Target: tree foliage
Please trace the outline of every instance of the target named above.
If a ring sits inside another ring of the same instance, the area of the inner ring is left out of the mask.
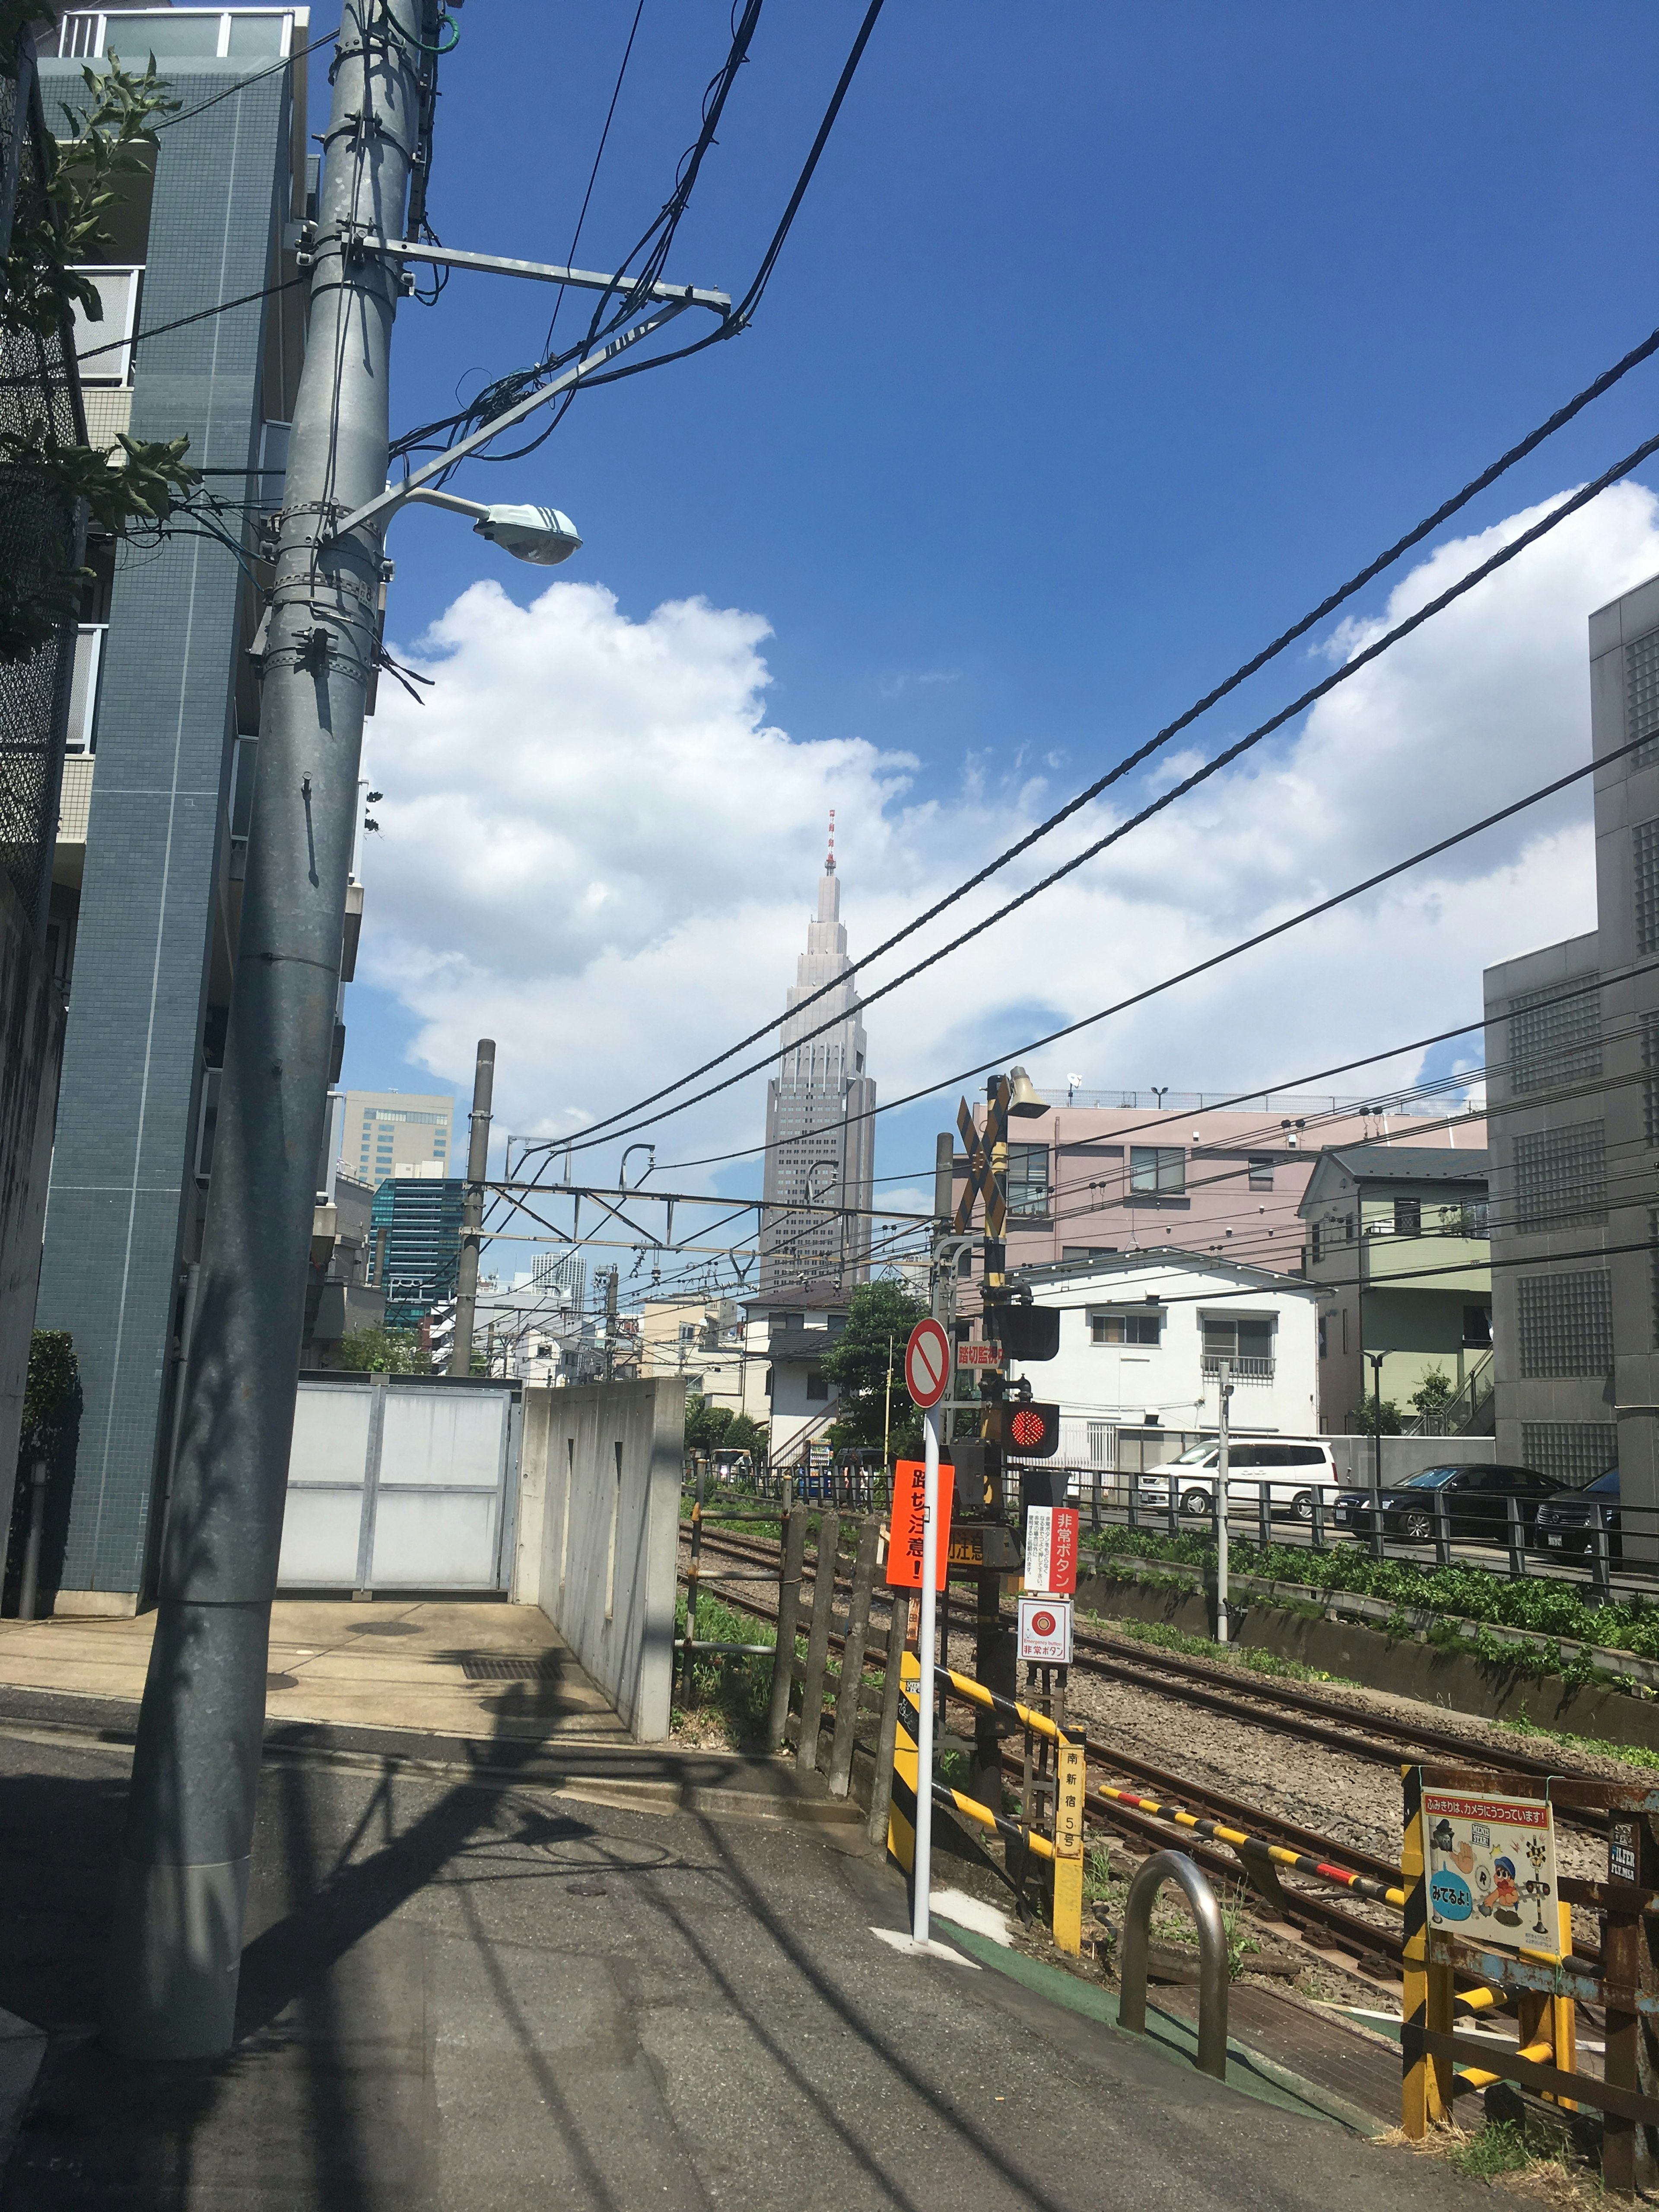
[[[354,1372],[404,1374],[431,1372],[429,1355],[422,1355],[415,1331],[392,1330],[380,1324],[372,1324],[359,1330],[349,1332],[339,1340],[338,1367]]]
[[[45,140],[42,174],[20,185],[8,253],[0,267],[0,339],[10,361],[21,357],[18,338],[50,342],[65,327],[75,307],[94,325],[102,320],[101,296],[81,268],[111,242],[102,225],[128,181],[146,173],[157,118],[179,108],[150,58],[142,76],[128,72],[112,54],[102,70],[83,69],[88,105],[64,108],[70,137]],[[83,500],[93,527],[114,536],[167,520],[179,494],[189,495],[203,479],[185,460],[188,438],[142,441],[122,434],[112,452],[62,440],[48,410],[20,375],[0,437],[0,468],[9,480],[12,496],[27,499],[31,487],[67,520]],[[74,564],[72,534],[65,526],[43,534],[40,556],[0,577],[0,664],[27,659],[75,612],[84,572]],[[0,69],[12,72],[20,25],[46,14],[37,0],[0,0]]]
[[[1419,1415],[1428,1416],[1443,1413],[1456,1394],[1450,1377],[1442,1370],[1433,1367],[1426,1372],[1419,1387],[1412,1395],[1409,1402]]]
[[[688,1397],[684,1435],[685,1446],[697,1451],[745,1451],[757,1460],[768,1443],[765,1425],[729,1407],[711,1402],[696,1392]]]
[[[902,1383],[903,1349],[912,1328],[928,1310],[895,1280],[879,1279],[857,1287],[849,1297],[848,1324],[823,1363],[838,1393],[837,1415],[828,1433],[834,1448],[881,1448],[883,1433],[890,1362],[892,1374],[891,1428],[895,1448],[910,1449],[920,1434],[920,1416]]]
[[[71,1416],[79,1387],[78,1364],[70,1331],[37,1330],[32,1334],[21,1439],[23,1451],[49,1450]]]
[[[1372,1399],[1368,1398],[1350,1411],[1348,1419],[1351,1429],[1360,1435],[1376,1434],[1379,1429],[1383,1435],[1401,1433],[1403,1416],[1396,1401],[1382,1399],[1379,1408]]]

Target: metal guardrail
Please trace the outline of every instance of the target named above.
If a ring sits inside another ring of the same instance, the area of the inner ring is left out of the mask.
[[[1131,2033],[1146,2033],[1151,1914],[1158,1894],[1166,1883],[1173,1881],[1183,1891],[1198,1928],[1200,1981],[1197,2063],[1200,2069],[1221,2081],[1225,2080],[1230,1978],[1226,1936],[1218,1906],[1206,1875],[1188,1856],[1164,1850],[1148,1858],[1134,1875],[1126,1899],[1120,1975],[1119,2026]]]

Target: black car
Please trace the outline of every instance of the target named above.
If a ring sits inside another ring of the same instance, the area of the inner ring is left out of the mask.
[[[1437,1496],[1443,1499],[1447,1534],[1455,1540],[1504,1542],[1509,1530],[1508,1499],[1515,1498],[1528,1538],[1540,1507],[1558,1487],[1550,1479],[1529,1468],[1510,1466],[1449,1464],[1425,1469],[1381,1490],[1382,1533],[1413,1542],[1431,1542],[1437,1535]],[[1370,1534],[1373,1527],[1372,1496],[1369,1487],[1344,1489],[1333,1509],[1336,1526],[1356,1534]]]
[[[1621,1558],[1619,1469],[1613,1467],[1586,1487],[1559,1489],[1540,1506],[1534,1522],[1534,1542],[1544,1552],[1589,1552],[1593,1534],[1593,1507],[1601,1506],[1602,1522],[1608,1534],[1608,1556],[1614,1559]]]

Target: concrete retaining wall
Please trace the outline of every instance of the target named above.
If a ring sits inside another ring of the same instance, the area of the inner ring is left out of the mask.
[[[64,1018],[64,1003],[44,952],[5,878],[0,877],[0,1553],[9,1528],[36,1301]]]
[[[669,1733],[685,1395],[682,1379],[526,1389],[518,1542],[513,1597],[539,1605],[639,1741],[659,1741]]]
[[[1592,1686],[1571,1691],[1557,1678],[1539,1678],[1407,1637],[1396,1639],[1360,1624],[1308,1614],[1253,1600],[1233,1605],[1234,1638],[1242,1647],[1266,1650],[1362,1685],[1490,1719],[1528,1719],[1539,1727],[1659,1750],[1659,1701]],[[1091,1575],[1079,1579],[1078,1607],[1109,1619],[1165,1623],[1189,1634],[1209,1637],[1214,1631],[1213,1592],[1175,1581],[1160,1587]]]

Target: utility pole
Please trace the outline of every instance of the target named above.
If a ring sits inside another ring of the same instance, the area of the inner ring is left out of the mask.
[[[452,1377],[469,1376],[474,1328],[485,1178],[487,1175],[495,1047],[493,1040],[480,1039],[477,1045],[461,1243],[459,1267],[454,1331],[448,1370]]]
[[[1230,1642],[1229,1536],[1230,1401],[1232,1393],[1231,1361],[1224,1357],[1217,1363],[1219,1411],[1217,1481],[1218,1577],[1217,1641],[1224,1645]]]
[[[372,241],[404,236],[412,165],[428,126],[426,82],[437,43],[437,0],[344,0],[324,159],[306,358],[295,410],[264,661],[258,779],[201,1269],[198,1319],[189,1349],[181,1435],[162,1546],[156,1624],[138,1729],[114,1911],[103,2028],[117,2051],[154,2061],[220,2057],[233,2043],[264,1711],[270,1619],[280,1547],[315,1188],[330,1072],[367,688],[375,664],[384,517],[337,537],[338,524],[385,492],[388,457],[388,364],[399,270]]]

